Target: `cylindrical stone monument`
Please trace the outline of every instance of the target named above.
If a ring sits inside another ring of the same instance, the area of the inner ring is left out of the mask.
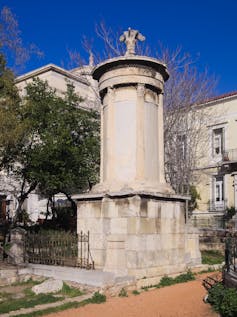
[[[196,263],[200,263],[200,254],[198,242],[198,233],[185,224],[185,202],[187,197],[175,195],[169,185],[165,182],[164,171],[163,111],[163,99],[164,83],[169,76],[165,65],[156,59],[143,56],[135,55],[135,41],[145,39],[138,31],[129,29],[119,38],[127,44],[127,50],[125,56],[109,59],[95,67],[92,77],[98,81],[101,100],[101,165],[100,182],[87,194],[75,196],[78,206],[78,232],[90,230],[90,240],[91,253],[97,268],[112,272],[118,275],[129,275],[137,278],[157,276],[170,273],[177,273]]]
[[[93,191],[108,191],[112,192],[132,190],[139,191],[148,191],[164,193],[171,193],[172,191],[169,185],[165,182],[164,171],[164,152],[163,129],[163,97],[164,83],[169,76],[165,65],[156,59],[142,56],[137,56],[127,52],[126,56],[110,59],[100,64],[94,69],[93,76],[99,83],[99,90],[102,104],[101,117],[101,163],[100,184],[95,187]],[[133,36],[134,46],[136,39],[134,30],[130,30],[130,37]]]

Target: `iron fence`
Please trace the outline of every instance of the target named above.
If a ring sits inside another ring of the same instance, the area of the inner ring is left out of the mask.
[[[27,259],[29,263],[42,264],[53,265],[70,266],[83,268],[90,269],[94,269],[94,262],[90,253],[89,232],[86,234],[81,231],[80,234],[75,234],[62,231],[41,231],[37,233],[27,233],[26,242],[26,253]]]
[[[229,236],[229,237],[226,238],[225,245],[225,268],[227,272],[228,272],[232,271],[237,272],[237,238]]]

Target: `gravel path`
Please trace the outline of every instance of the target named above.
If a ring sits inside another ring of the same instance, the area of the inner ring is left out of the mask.
[[[169,287],[165,287],[160,289],[156,289],[141,293],[140,295],[129,294],[129,296],[125,298],[115,297],[117,298],[108,298],[106,303],[100,304],[90,304],[77,309],[72,309],[65,311],[48,315],[51,317],[218,317],[218,314],[214,313],[209,305],[203,302],[203,298],[206,292],[202,284],[203,275],[196,280],[187,283],[177,284]]]

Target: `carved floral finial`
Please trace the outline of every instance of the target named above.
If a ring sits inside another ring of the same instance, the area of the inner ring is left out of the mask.
[[[127,50],[126,51],[125,56],[131,56],[135,55],[135,47],[136,43],[138,40],[143,41],[145,40],[145,38],[138,30],[134,30],[129,27],[128,30],[129,31],[126,31],[121,35],[119,39],[121,42],[125,42],[126,46],[127,46]]]
[[[89,53],[89,66],[94,66],[94,56],[91,50]]]

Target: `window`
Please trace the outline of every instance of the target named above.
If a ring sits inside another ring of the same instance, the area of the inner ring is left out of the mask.
[[[178,148],[179,158],[184,159],[186,159],[187,149],[187,138],[185,134],[181,134],[183,135],[178,135],[177,138],[177,146]]]
[[[220,209],[221,211],[224,207],[224,180],[223,176],[216,176],[214,179],[213,197],[214,206],[216,210]]]
[[[223,154],[224,148],[224,133],[223,128],[218,128],[220,129],[214,129],[213,132],[213,156],[217,156]]]

